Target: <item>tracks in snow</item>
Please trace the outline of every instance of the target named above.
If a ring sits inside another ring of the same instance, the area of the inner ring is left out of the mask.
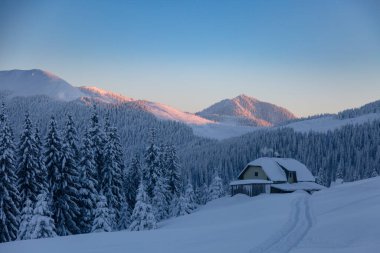
[[[309,201],[309,196],[305,195],[300,197],[295,200],[295,207],[292,211],[289,219],[285,226],[279,231],[266,241],[261,244],[257,247],[251,250],[250,253],[288,253],[292,249],[298,245],[298,244],[304,237],[312,225],[312,219]]]

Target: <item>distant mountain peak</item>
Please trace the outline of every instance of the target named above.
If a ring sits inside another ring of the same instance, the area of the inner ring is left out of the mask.
[[[295,115],[286,109],[270,103],[264,102],[244,94],[243,94],[231,99],[225,99],[205,109],[197,114],[205,118],[219,122],[232,123],[241,125],[262,126],[272,126],[296,118]]]

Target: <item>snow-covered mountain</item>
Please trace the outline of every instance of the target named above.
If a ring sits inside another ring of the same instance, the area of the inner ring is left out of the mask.
[[[31,70],[20,70],[0,71],[0,90],[7,92],[10,97],[22,96],[45,95],[59,100],[68,101],[74,100],[85,95],[78,89],[74,87],[59,77],[49,72],[37,69]]]
[[[198,115],[208,119],[231,124],[255,126],[272,126],[296,118],[295,115],[286,109],[270,103],[260,101],[254,98],[244,95],[240,95],[232,99],[225,99],[197,113]]]
[[[135,100],[126,96],[116,93],[108,91],[92,86],[83,86],[78,88],[84,95],[82,96],[90,97],[99,101],[99,102],[110,103],[124,103],[128,102],[135,101]]]

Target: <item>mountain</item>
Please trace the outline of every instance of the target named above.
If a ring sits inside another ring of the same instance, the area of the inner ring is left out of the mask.
[[[133,99],[120,94],[108,91],[92,86],[83,86],[78,88],[84,95],[82,96],[90,97],[100,102],[109,103],[124,103],[134,101],[136,101]]]
[[[45,95],[59,100],[66,101],[70,101],[79,98],[84,95],[80,90],[72,86],[64,80],[57,76],[49,72],[37,69],[33,69],[31,70],[22,70],[0,71],[0,86],[2,91],[6,91],[10,97],[20,96],[24,96]]]
[[[279,124],[295,118],[297,117],[286,109],[270,103],[260,101],[254,98],[244,95],[240,95],[232,99],[225,99],[197,113],[196,114],[205,118],[219,122],[241,125],[256,126],[262,126],[267,127]]]

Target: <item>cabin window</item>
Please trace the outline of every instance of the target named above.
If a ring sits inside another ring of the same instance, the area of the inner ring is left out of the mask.
[[[258,172],[257,171],[254,173],[255,177],[258,177]]]

